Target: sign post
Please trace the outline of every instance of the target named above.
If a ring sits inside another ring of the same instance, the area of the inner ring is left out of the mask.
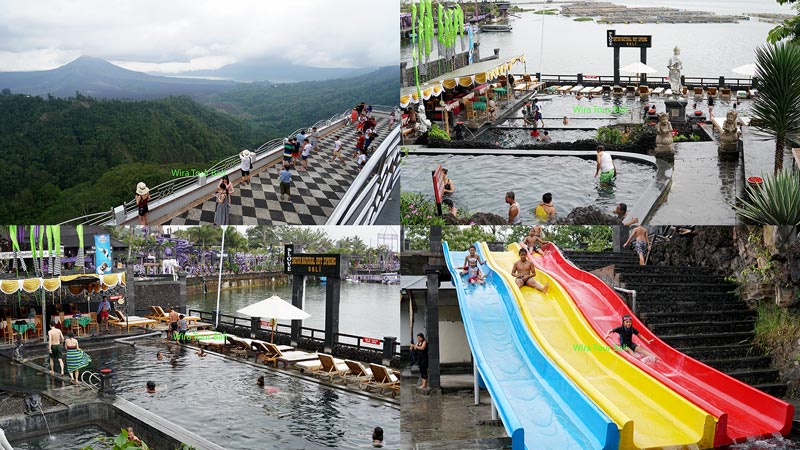
[[[437,167],[432,173],[433,187],[435,200],[437,211],[438,216],[442,217],[442,209],[441,204],[443,195],[444,187],[444,178],[441,165],[437,165]]]
[[[614,85],[620,85],[619,64],[619,52],[621,47],[636,48],[640,48],[640,61],[646,65],[646,49],[652,46],[652,35],[616,35],[616,30],[607,30],[607,47],[613,47],[614,51]],[[646,74],[642,74],[641,84],[646,84]]]
[[[286,245],[284,253],[284,273],[292,275],[293,284],[292,291],[292,304],[299,308],[303,308],[302,302],[304,287],[304,280],[307,275],[322,276],[327,277],[326,289],[325,332],[324,348],[326,353],[331,353],[336,342],[336,336],[339,332],[339,313],[341,278],[348,273],[349,264],[347,259],[338,254],[306,254],[294,253],[293,245]],[[296,345],[301,336],[302,320],[292,321],[292,345]]]

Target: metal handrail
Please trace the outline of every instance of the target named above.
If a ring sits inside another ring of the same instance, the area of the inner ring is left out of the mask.
[[[176,192],[198,183],[199,175],[173,178],[154,187],[150,188],[150,198],[152,202],[171,196]],[[67,220],[58,225],[67,225],[73,223],[83,223],[89,225],[101,225],[115,222],[115,212],[113,208],[108,211],[90,214]],[[233,169],[239,164],[240,160],[237,154],[219,161],[204,172],[206,174],[227,172]],[[281,150],[283,143],[283,138],[271,140],[261,145],[254,152],[257,158],[265,154]],[[330,126],[347,119],[353,109],[348,109],[327,119],[319,121],[313,125],[320,129]],[[134,198],[122,204],[126,217],[138,209]],[[372,105],[373,111],[388,114],[393,111],[394,107],[382,105]],[[309,128],[299,128],[287,136],[295,136],[300,131]]]
[[[382,143],[353,182],[328,218],[327,225],[366,225],[373,224],[388,194],[392,189],[399,173],[399,162],[400,158],[399,143],[401,134],[400,126],[396,126]],[[358,210],[353,206],[362,205],[367,200],[368,207]],[[360,213],[355,220],[350,220],[355,213]],[[380,183],[379,189],[371,189]]]

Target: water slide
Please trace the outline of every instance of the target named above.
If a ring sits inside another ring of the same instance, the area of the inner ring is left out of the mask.
[[[470,285],[459,275],[467,252],[451,252],[444,241],[443,246],[445,260],[456,288],[467,338],[472,352],[477,370],[487,389],[509,436],[514,450],[554,450],[617,449],[619,437],[617,426],[554,365],[531,339],[524,326],[515,299],[500,276],[484,265],[481,269],[487,276],[485,285]]]
[[[643,325],[616,293],[595,275],[578,269],[566,260],[554,244],[546,244],[544,257],[533,257],[534,265],[544,270],[561,285],[575,302],[582,314],[598,335],[604,336],[607,331],[621,325],[621,316],[628,314],[633,316],[633,326],[646,338],[655,340],[645,346],[660,359],[656,362],[647,364],[627,353],[622,354],[626,359],[695,404],[716,416],[719,421],[715,435],[715,446],[727,445],[735,441],[742,442],[746,437],[769,436],[776,432],[786,435],[792,430],[793,406],[714,369],[679,352],[662,341]],[[615,333],[608,339],[619,342]]]
[[[577,308],[563,287],[543,271],[537,271],[537,280],[551,284],[546,295],[530,287],[518,288],[511,273],[514,263],[520,260],[518,244],[512,244],[507,252],[489,252],[486,243],[481,243],[489,265],[503,277],[520,304],[523,317],[532,336],[547,354],[620,428],[620,449],[652,449],[668,447],[687,447],[712,448],[714,441],[715,417],[695,405],[662,384],[626,360],[596,334]]]

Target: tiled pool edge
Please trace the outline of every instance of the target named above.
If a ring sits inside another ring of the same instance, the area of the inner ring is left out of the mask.
[[[655,179],[643,189],[642,194],[635,204],[629,208],[627,217],[639,217],[639,224],[646,224],[649,218],[655,213],[662,198],[668,193],[672,180],[672,165],[652,156],[633,153],[608,151],[614,158],[652,166],[656,171]],[[573,156],[588,159],[596,158],[596,151],[560,150],[555,151],[547,150],[500,149],[463,149],[441,148],[430,148],[419,146],[407,145],[409,155],[467,155],[471,156],[486,155],[529,157],[542,156]]]
[[[29,415],[17,414],[0,418],[0,426],[5,432],[10,441],[24,440],[47,433],[49,423],[51,432],[77,428],[88,425],[96,425],[115,436],[122,429],[132,425],[138,436],[152,448],[180,448],[184,442],[197,449],[224,450],[224,448],[205,439],[165,419],[118,397],[108,402],[100,398],[75,405],[57,407],[44,412],[44,417],[40,414]]]

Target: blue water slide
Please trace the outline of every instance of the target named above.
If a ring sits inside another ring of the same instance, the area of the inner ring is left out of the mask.
[[[512,292],[501,277],[487,265],[480,266],[486,276],[485,285],[471,285],[459,274],[467,252],[450,252],[447,242],[443,242],[445,260],[456,288],[467,338],[480,376],[485,384],[507,432],[512,437],[512,450],[557,450],[618,449],[619,431],[617,425],[609,418],[551,361],[547,358],[528,332]]]

